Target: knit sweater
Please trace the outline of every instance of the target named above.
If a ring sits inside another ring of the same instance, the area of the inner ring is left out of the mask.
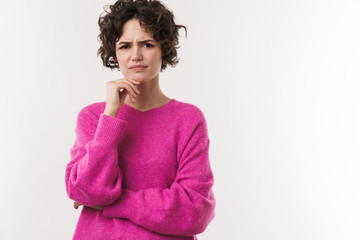
[[[120,240],[197,239],[195,235],[203,232],[214,217],[216,203],[212,189],[214,181],[209,159],[209,141],[206,121],[203,112],[193,104],[182,102],[172,98],[167,104],[142,112],[124,103],[115,118],[104,114],[106,102],[97,102],[82,108],[77,117],[77,122],[75,130],[76,140],[70,151],[71,161],[67,164],[65,178],[67,195],[71,199],[84,205],[80,214],[73,238],[75,240]],[[103,211],[86,206],[104,206]]]

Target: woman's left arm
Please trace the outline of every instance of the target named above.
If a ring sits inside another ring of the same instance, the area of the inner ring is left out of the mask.
[[[116,202],[103,208],[103,215],[107,217],[118,218],[126,218],[135,223],[160,234],[190,236],[198,234],[204,231],[215,215],[215,207],[216,203],[212,189],[214,183],[214,179],[209,160],[209,141],[206,122],[201,111],[199,117],[188,134],[189,139],[183,150],[179,162],[178,171],[175,180],[168,189],[154,188],[146,189],[135,192],[127,189],[122,189],[122,194]]]

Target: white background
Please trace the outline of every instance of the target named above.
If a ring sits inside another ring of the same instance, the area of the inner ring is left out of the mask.
[[[207,240],[230,239],[263,240],[332,239],[360,240],[360,166],[359,162],[360,78],[360,2],[356,0],[282,0],[214,1],[168,0],[163,2],[175,13],[177,23],[188,26],[188,36],[181,30],[179,56],[181,60],[175,69],[170,68],[160,75],[160,86],[166,96],[194,104],[203,110],[207,120],[210,139],[210,158],[215,180],[214,191],[217,202],[215,218],[198,238]],[[76,116],[81,108],[93,102],[106,101],[106,81],[120,79],[120,73],[102,67],[101,59],[95,56],[99,46],[97,21],[105,5],[115,1],[26,0],[10,1],[1,0],[0,5],[0,50],[1,54],[0,89],[1,116],[0,133],[0,239],[55,240],[71,239],[80,211],[72,208],[73,201],[67,197],[65,189],[65,166],[70,160],[69,148],[74,144]]]

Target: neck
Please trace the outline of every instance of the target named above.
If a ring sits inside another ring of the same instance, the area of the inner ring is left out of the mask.
[[[166,103],[171,99],[167,97],[162,93],[162,92],[159,85],[159,75],[156,76],[156,77],[149,81],[144,81],[139,85],[137,87],[140,92],[140,93],[135,99],[135,103],[131,101],[130,97],[128,95],[125,99],[125,103],[130,106],[141,111],[150,109],[156,107],[160,106]]]

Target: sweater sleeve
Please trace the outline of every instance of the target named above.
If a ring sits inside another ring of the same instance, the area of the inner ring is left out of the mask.
[[[118,154],[117,145],[124,132],[127,122],[101,113],[99,119],[87,109],[83,108],[78,115],[76,129],[76,140],[70,151],[71,160],[66,167],[65,181],[67,194],[69,198],[84,205],[91,206],[100,206],[113,203],[121,194],[121,185],[123,177],[121,170],[118,165]]]
[[[209,141],[205,119],[202,114],[202,117],[190,130],[185,146],[180,157],[176,178],[169,188],[165,189],[157,188],[144,189],[136,192],[124,188],[120,197],[114,204],[104,207],[103,211],[103,215],[107,217],[118,218],[125,218],[152,231],[162,234],[171,235],[192,236],[203,232],[214,217],[216,204],[212,188],[214,181],[209,159]]]

